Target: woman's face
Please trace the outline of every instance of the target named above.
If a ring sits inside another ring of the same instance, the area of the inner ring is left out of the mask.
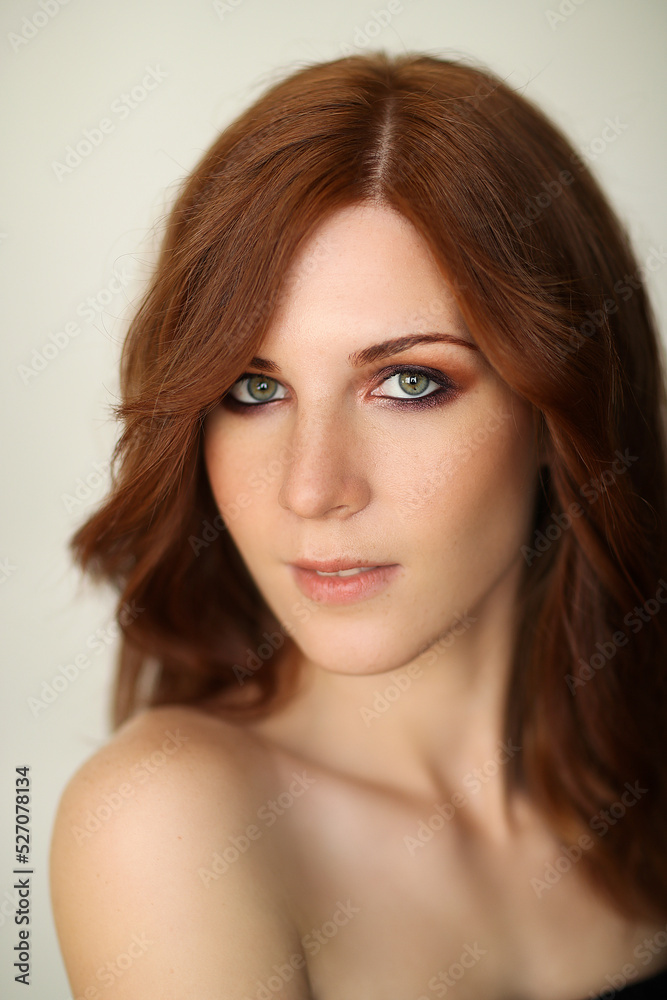
[[[371,674],[399,667],[415,659],[467,614],[478,619],[510,571],[522,562],[521,545],[529,541],[538,467],[531,407],[511,392],[483,359],[424,241],[409,222],[390,208],[365,205],[342,209],[323,224],[292,267],[280,305],[260,349],[260,358],[205,421],[205,461],[213,493],[235,545],[269,606],[306,658],[331,671],[349,674]],[[390,570],[340,578],[295,571],[293,563],[344,560],[347,566],[368,567],[391,564]],[[309,587],[332,588],[329,596]]]

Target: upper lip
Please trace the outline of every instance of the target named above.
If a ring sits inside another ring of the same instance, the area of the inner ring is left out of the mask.
[[[324,572],[333,572],[360,567],[373,567],[387,565],[393,565],[370,560],[357,559],[357,560],[344,559],[324,560],[307,560],[303,559],[292,563],[295,567],[311,570],[318,570]]]

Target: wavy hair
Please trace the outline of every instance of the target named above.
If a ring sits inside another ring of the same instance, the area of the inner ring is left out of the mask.
[[[276,82],[223,131],[185,179],[169,214],[154,274],[129,326],[121,360],[121,403],[113,408],[123,428],[114,450],[110,494],[70,539],[71,552],[82,570],[116,588],[122,634],[113,705],[114,727],[145,705],[192,703],[217,693],[236,717],[270,713],[295,690],[288,635],[278,657],[271,648],[248,685],[240,685],[239,665],[265,647],[280,628],[233,545],[212,495],[202,457],[202,423],[254,356],[289,282],[285,278],[296,252],[332,211],[368,200],[398,209],[427,240],[483,355],[510,388],[539,411],[539,434],[550,460],[542,469],[517,609],[515,652],[505,718],[506,735],[524,749],[507,764],[507,790],[524,789],[561,841],[569,845],[607,811],[604,835],[581,858],[583,870],[619,911],[640,916],[667,915],[667,634],[663,605],[667,598],[667,476],[665,362],[639,266],[623,228],[582,159],[539,109],[482,66],[427,55],[374,52],[305,66]],[[627,784],[639,790],[636,803],[616,820]]]

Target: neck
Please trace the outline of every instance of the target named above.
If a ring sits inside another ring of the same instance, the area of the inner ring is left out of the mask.
[[[522,749],[506,739],[503,723],[513,655],[514,620],[520,569],[517,564],[501,581],[432,645],[408,663],[394,669],[371,674],[353,675],[324,669],[294,646],[285,653],[298,659],[300,681],[296,694],[284,708],[258,724],[257,731],[292,753],[350,779],[380,787],[405,799],[450,803],[466,798],[466,815],[501,828],[509,823],[505,799],[506,765]]]

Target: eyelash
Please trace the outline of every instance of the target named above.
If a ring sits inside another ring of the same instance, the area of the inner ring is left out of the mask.
[[[400,408],[420,409],[430,406],[443,405],[446,401],[455,397],[458,393],[458,388],[451,379],[438,370],[420,366],[413,367],[393,366],[378,373],[381,378],[378,387],[394,376],[400,374],[415,374],[428,377],[430,381],[435,382],[441,388],[429,392],[425,395],[412,397],[395,397],[385,396],[373,397],[390,401],[390,404]],[[281,402],[285,397],[268,400],[263,402],[245,403],[228,394],[222,397],[223,403],[233,409],[242,410],[260,409],[274,402]],[[242,383],[247,379],[260,375],[262,373],[246,373],[239,377],[230,389]],[[269,376],[263,376],[269,380],[281,384],[276,380]]]

